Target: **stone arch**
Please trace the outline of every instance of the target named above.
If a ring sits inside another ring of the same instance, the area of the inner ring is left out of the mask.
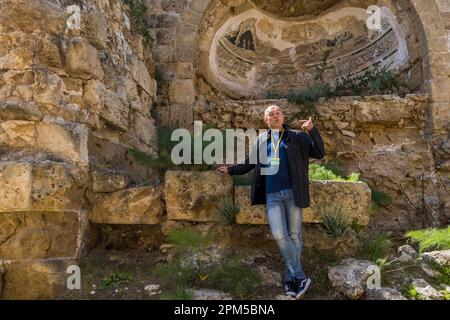
[[[233,97],[263,97],[270,91],[282,91],[297,90],[305,87],[314,80],[314,73],[328,50],[335,50],[327,57],[332,63],[332,67],[324,73],[327,81],[335,84],[344,73],[355,75],[376,65],[392,65],[393,69],[405,72],[411,68],[408,64],[409,53],[406,37],[415,32],[411,23],[406,27],[398,22],[394,13],[398,10],[391,0],[380,1],[382,18],[382,30],[373,32],[366,27],[367,8],[377,1],[328,1],[322,13],[310,7],[305,11],[306,15],[296,16],[299,9],[292,9],[293,15],[289,16],[284,11],[277,17],[275,7],[266,7],[256,0],[242,0],[240,1],[211,1],[209,7],[205,12],[199,31],[198,61],[199,73],[212,87]],[[293,3],[306,4],[302,1],[289,1]],[[423,84],[414,84],[414,89]]]

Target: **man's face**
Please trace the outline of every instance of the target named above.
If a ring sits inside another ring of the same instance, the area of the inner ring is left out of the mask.
[[[271,109],[270,109],[266,117],[266,122],[270,128],[272,128],[281,129],[284,122],[284,116],[280,108],[276,107],[275,107]]]

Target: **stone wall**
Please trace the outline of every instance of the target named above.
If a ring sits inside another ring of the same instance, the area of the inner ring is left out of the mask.
[[[143,177],[154,183],[159,182],[148,168],[143,167],[129,155],[129,149],[135,149],[153,155],[158,153],[156,126],[150,112],[157,95],[152,54],[141,35],[135,30],[130,10],[120,1],[47,1],[43,0],[19,1],[1,0],[0,5],[0,251],[1,290],[3,298],[53,298],[66,284],[66,268],[88,251],[93,242],[92,226],[89,221],[92,207],[101,207],[101,200],[110,192],[123,189],[129,185],[141,183]],[[121,184],[110,186],[104,177],[108,174],[122,177]],[[130,209],[136,209],[144,194],[140,193],[136,202]],[[98,190],[102,195],[88,196]]]
[[[358,1],[328,1],[319,6],[302,1],[293,2],[236,0],[222,1],[174,1],[152,0],[147,2],[151,10],[148,20],[156,39],[152,50],[155,58],[158,81],[158,98],[154,116],[163,124],[176,124],[190,128],[194,119],[216,125],[220,128],[265,128],[261,119],[263,102],[250,100],[262,98],[267,91],[284,91],[267,85],[268,76],[272,71],[284,89],[303,83],[299,88],[313,81],[307,72],[299,72],[303,66],[316,66],[321,57],[314,54],[304,57],[301,52],[315,53],[307,46],[311,45],[318,52],[324,52],[324,48],[338,46],[330,58],[335,73],[344,73],[344,69],[339,69],[339,64],[364,69],[378,60],[370,58],[379,54],[384,63],[394,62],[393,69],[403,77],[409,91],[428,94],[428,99],[384,97],[361,99],[347,98],[318,103],[324,111],[315,123],[321,128],[327,142],[327,157],[343,159],[349,169],[359,171],[381,190],[392,195],[394,200],[386,221],[381,220],[379,225],[388,228],[398,228],[397,217],[405,226],[415,211],[408,203],[399,185],[406,189],[405,193],[417,201],[421,196],[420,176],[424,173],[427,205],[435,217],[444,223],[450,213],[448,188],[450,184],[449,175],[450,152],[449,147],[450,104],[447,95],[449,86],[449,27],[448,0]],[[350,61],[346,50],[356,47],[355,39],[337,33],[349,31],[361,41],[365,36],[356,30],[358,22],[350,23],[351,28],[346,27],[347,20],[341,20],[340,9],[352,7],[365,10],[371,3],[382,7],[386,26],[383,45],[367,35],[367,42]],[[364,114],[354,115],[354,104],[379,113],[379,119],[368,119]],[[339,114],[330,119],[325,114],[330,108]],[[334,25],[326,25],[323,17],[333,17]],[[405,110],[420,110],[419,115],[405,114]],[[324,79],[328,81],[337,75],[327,74]],[[346,114],[353,114],[351,122],[346,120]],[[290,112],[289,119],[296,119],[295,112]],[[395,122],[388,119],[395,114]],[[301,11],[309,15],[298,16]],[[293,66],[296,71],[285,69]]]

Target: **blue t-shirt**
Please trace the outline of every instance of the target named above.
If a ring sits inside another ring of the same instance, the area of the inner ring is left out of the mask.
[[[271,193],[292,188],[292,186],[289,168],[286,147],[284,143],[284,136],[280,143],[278,152],[278,156],[280,160],[278,171],[275,175],[265,175],[265,189],[266,193]],[[267,144],[267,154],[270,160],[274,155],[274,150],[272,145],[273,141],[272,137]],[[264,167],[272,166],[270,164],[264,165]],[[278,141],[278,135],[275,140],[276,144]]]

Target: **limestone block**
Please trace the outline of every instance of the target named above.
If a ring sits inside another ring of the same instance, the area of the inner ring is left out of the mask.
[[[76,260],[70,259],[53,259],[49,260],[22,261],[4,262],[3,293],[2,298],[6,300],[47,300],[61,298],[61,295],[67,290],[67,279],[70,275],[67,271],[69,266],[77,264]]]
[[[2,211],[17,210],[25,210],[31,206],[32,169],[32,165],[28,163],[2,163],[0,166],[0,208]]]
[[[38,40],[36,55],[36,60],[42,65],[47,66],[51,68],[61,69],[63,66],[63,59],[61,55],[61,41],[57,37],[50,35],[46,35]]]
[[[101,116],[106,122],[114,127],[125,131],[128,127],[129,108],[125,102],[121,100],[119,94],[106,88],[104,84],[97,80],[90,80],[85,86],[84,99],[85,103]]]
[[[377,271],[379,272],[379,267],[371,261],[362,260],[358,260],[351,258],[349,258],[342,261],[340,265],[329,268],[327,272],[331,285],[350,299],[359,299],[366,293],[367,287],[367,279]]]
[[[67,69],[71,74],[85,79],[96,78],[101,80],[104,75],[100,60],[99,54],[97,50],[84,38],[80,37],[72,38],[68,46],[66,58]]]
[[[236,224],[268,224],[266,206],[260,205],[250,206],[251,200],[251,186],[236,186],[234,190],[234,199],[239,208],[239,212],[236,216]]]
[[[65,89],[65,85],[61,78],[57,75],[50,72],[43,68],[35,68],[35,82],[33,86],[34,92],[34,101],[39,104],[48,104],[57,106],[62,102]]]
[[[76,256],[78,235],[80,230],[79,221],[79,214],[75,212],[26,211],[28,212],[0,212],[0,259],[6,260],[29,259],[35,259],[61,257],[72,257]]]
[[[126,176],[123,172],[111,171],[104,171],[96,170],[92,172],[93,184],[93,192],[97,192],[104,193],[119,191],[125,189],[127,184],[127,180]]]
[[[196,92],[193,80],[185,79],[180,79],[171,82],[169,86],[169,99],[171,104],[179,104],[190,105],[195,102],[195,96]]]
[[[90,217],[91,223],[104,224],[156,224],[160,222],[163,214],[163,205],[161,197],[161,191],[159,188],[147,187],[132,188],[112,193],[104,197],[94,204]]]
[[[127,63],[129,64],[130,70],[132,77],[143,90],[144,90],[152,97],[156,96],[156,89],[157,85],[155,80],[151,78],[150,74],[146,66],[136,55],[131,54],[127,56]]]
[[[88,175],[87,170],[81,167],[59,162],[44,161],[35,163],[19,162],[0,163],[0,212],[22,211],[35,210],[55,211],[70,210],[80,210],[84,204],[84,192],[88,183]]]
[[[28,35],[18,31],[7,34],[0,34],[0,42],[3,44],[0,48],[0,69],[8,70],[9,69],[13,69],[17,70],[29,68],[33,65],[33,52],[31,48],[35,47],[36,39],[32,35]],[[0,27],[1,30],[1,24]]]
[[[84,194],[89,182],[88,171],[82,167],[72,165],[64,163],[45,161],[39,162],[33,165],[32,175],[31,204],[33,210],[50,210],[54,211],[65,210],[81,210],[85,204],[84,199]]]
[[[37,140],[36,138],[36,148],[40,150],[46,151],[68,162],[79,164],[83,166],[88,165],[88,153],[87,149],[88,129],[85,125],[76,123],[54,122],[38,122],[36,125]]]
[[[362,182],[328,181],[311,181],[310,186],[311,207],[303,210],[303,218],[305,222],[319,222],[322,214],[332,213],[335,207],[340,208],[342,213],[349,223],[354,221],[362,225],[368,225],[370,218],[371,192],[367,184]]]
[[[2,2],[2,10],[0,10],[0,33],[4,33],[13,30],[21,30],[27,33],[39,32],[41,30],[47,33],[61,35],[65,32],[66,13],[63,7],[51,1],[33,0],[6,0]]]
[[[12,120],[10,121],[4,121],[0,123],[0,144],[5,145],[11,147],[15,147],[20,148],[29,147],[35,145],[37,137],[35,122],[30,121]]]
[[[133,112],[133,131],[135,136],[144,143],[152,146],[157,147],[158,136],[157,135],[157,130],[154,119],[148,118],[150,117],[145,117],[137,112]]]
[[[341,212],[346,219],[350,222],[354,220],[361,225],[368,225],[370,217],[370,206],[371,196],[369,187],[364,183],[356,182],[326,181],[311,181],[310,182],[310,189],[311,207],[302,209],[303,223],[316,223],[320,222],[321,214],[331,211],[336,207],[341,208]],[[237,186],[235,189],[235,201],[241,209],[236,217],[236,223],[241,224],[267,224],[267,211],[266,206],[261,205],[251,206],[250,191],[250,186]]]
[[[232,197],[233,186],[231,177],[223,175],[213,171],[209,172],[195,172],[173,171],[167,171],[165,177],[165,183],[164,192],[167,209],[168,219],[175,220],[204,221],[218,221],[218,204],[222,199]]]

